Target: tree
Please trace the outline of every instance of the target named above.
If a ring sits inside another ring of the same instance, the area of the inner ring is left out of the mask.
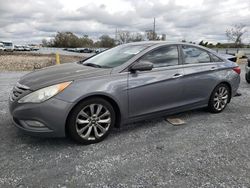
[[[204,43],[202,39],[199,43],[199,45],[204,46]]]
[[[157,38],[157,34],[152,30],[147,30],[146,32],[146,36],[148,40],[156,40]]]
[[[216,45],[217,48],[221,48],[222,46],[220,42],[219,41]]]
[[[54,38],[49,41],[48,41],[45,39],[42,40],[42,42],[43,46],[60,47],[72,48],[81,47],[92,47],[94,42],[93,41],[92,39],[88,38],[88,35],[84,35],[84,36],[80,38],[71,32],[57,32],[57,33]]]
[[[100,39],[100,43],[98,44],[99,43],[95,43],[99,45],[99,47],[110,48],[115,46],[115,40],[109,36],[107,35],[103,35],[98,39]]]
[[[211,43],[209,43],[207,47],[209,48],[213,48],[215,46]]]
[[[42,45],[43,47],[47,47],[48,45],[48,41],[46,39],[42,39]]]
[[[81,47],[81,44],[79,39],[76,35],[71,32],[58,32],[54,38],[51,42],[53,47],[68,47],[70,48]]]
[[[144,36],[140,33],[132,33],[134,34],[130,34],[127,39],[127,42],[134,42],[143,41],[144,40]]]
[[[89,38],[88,35],[84,35],[81,39],[80,37],[80,46],[83,47],[92,47],[94,43],[92,39]]]
[[[228,41],[233,41],[236,47],[240,47],[242,44],[242,40],[243,36],[247,31],[245,27],[247,26],[243,24],[237,24],[232,27],[226,30],[226,35],[228,39]]]
[[[123,44],[129,42],[130,36],[130,32],[128,31],[118,31],[117,34],[117,39],[119,44]]]

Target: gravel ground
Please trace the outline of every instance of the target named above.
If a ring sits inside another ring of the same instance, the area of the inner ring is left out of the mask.
[[[235,187],[250,187],[250,105],[250,85],[246,84],[242,74],[240,89],[242,96],[234,98],[224,112],[220,114],[211,114],[203,110],[192,111],[176,115],[186,121],[186,125],[178,126],[173,126],[161,118],[127,125],[118,130],[113,130],[107,139],[100,143],[86,146],[78,145],[67,139],[36,138],[24,135],[17,130],[12,124],[7,105],[8,94],[12,86],[24,73],[12,72],[0,72],[0,79],[0,122],[1,127],[0,136],[1,141],[0,150],[0,187],[120,187]]]
[[[0,52],[0,71],[28,71],[49,66],[54,65],[56,61],[55,54],[37,54],[30,52],[31,53],[17,52]],[[60,55],[60,62],[63,63],[75,62],[83,59],[86,57],[80,56]]]

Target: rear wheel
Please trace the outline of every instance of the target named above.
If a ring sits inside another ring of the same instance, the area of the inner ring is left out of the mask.
[[[110,131],[111,127],[113,127],[115,123],[115,112],[111,104],[105,100],[101,98],[92,98],[84,101],[78,104],[73,110],[68,119],[67,128],[70,136],[76,141],[83,144],[89,144],[96,143],[102,141],[106,137],[107,137]]]
[[[230,95],[230,91],[229,87],[225,84],[219,84],[213,91],[210,98],[208,106],[209,111],[213,113],[219,113],[223,111],[226,107],[228,102],[229,101],[231,96]]]
[[[247,83],[250,83],[250,73],[246,73],[245,76],[245,80],[246,78]]]

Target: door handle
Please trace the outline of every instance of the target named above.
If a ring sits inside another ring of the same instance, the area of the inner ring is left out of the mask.
[[[178,73],[172,76],[174,77],[171,78],[179,78],[183,76],[184,75]]]
[[[211,70],[217,70],[217,67],[211,67]]]

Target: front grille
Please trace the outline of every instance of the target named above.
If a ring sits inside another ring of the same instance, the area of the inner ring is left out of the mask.
[[[17,100],[23,96],[23,95],[29,91],[29,87],[22,85],[18,83],[17,83],[12,90],[10,97],[11,100],[13,101]]]

